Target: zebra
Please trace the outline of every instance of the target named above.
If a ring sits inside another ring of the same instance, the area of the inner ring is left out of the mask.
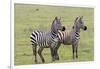
[[[57,48],[55,50],[56,51],[55,54],[57,58],[59,58],[57,51],[60,45],[61,45],[61,43],[65,45],[72,45],[72,53],[73,53],[73,59],[75,59],[76,58],[77,59],[78,58],[78,53],[77,52],[78,52],[78,43],[79,43],[79,39],[80,39],[80,29],[87,30],[87,26],[84,25],[83,16],[78,16],[78,17],[76,17],[74,24],[71,30],[61,31],[58,32],[58,38],[59,38],[59,42]],[[75,52],[76,52],[76,55],[75,55]],[[75,57],[76,56],[76,57]]]
[[[57,34],[58,34],[58,30],[62,30],[63,32],[65,29],[64,25],[63,27],[60,20],[62,19],[58,17],[55,17],[55,18],[52,23],[51,28],[52,29],[48,32],[45,32],[38,30],[33,31],[30,37],[31,39],[32,44],[33,54],[35,56],[35,60],[34,60],[36,64],[37,62],[37,53],[38,53],[43,63],[45,62],[43,55],[42,57],[42,52],[44,48],[50,48],[52,59],[52,61],[55,61],[56,59],[54,53],[54,51],[58,43],[58,39]]]

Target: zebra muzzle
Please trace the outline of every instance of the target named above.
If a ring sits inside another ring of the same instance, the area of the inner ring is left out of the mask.
[[[87,26],[84,26],[84,30],[87,30]]]
[[[65,31],[66,29],[64,25],[62,28],[62,31]]]

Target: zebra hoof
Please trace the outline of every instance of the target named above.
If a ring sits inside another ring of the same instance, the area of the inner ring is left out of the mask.
[[[56,58],[56,60],[59,60],[59,58]]]
[[[42,63],[45,63],[45,60],[42,60]]]
[[[35,60],[35,64],[37,64],[37,60]]]
[[[78,56],[75,57],[78,59]]]

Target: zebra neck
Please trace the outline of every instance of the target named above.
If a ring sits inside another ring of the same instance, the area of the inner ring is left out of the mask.
[[[80,37],[80,32],[75,32],[75,36],[78,37]]]
[[[80,29],[78,28],[74,28],[73,30],[76,37],[79,37],[80,35]]]
[[[74,28],[74,30],[73,28],[74,32],[80,33],[80,28]]]
[[[57,37],[57,33],[56,33],[52,31],[51,30],[51,34],[52,38],[53,38]]]

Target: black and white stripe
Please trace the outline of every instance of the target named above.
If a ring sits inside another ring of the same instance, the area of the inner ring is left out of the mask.
[[[50,43],[52,40],[53,42],[55,38],[53,34],[52,36],[50,32],[45,32],[37,30],[35,30],[32,34],[30,38],[31,38],[31,41],[33,45],[39,45],[39,47],[47,48],[50,47]],[[57,37],[56,36],[56,38],[57,38]]]

